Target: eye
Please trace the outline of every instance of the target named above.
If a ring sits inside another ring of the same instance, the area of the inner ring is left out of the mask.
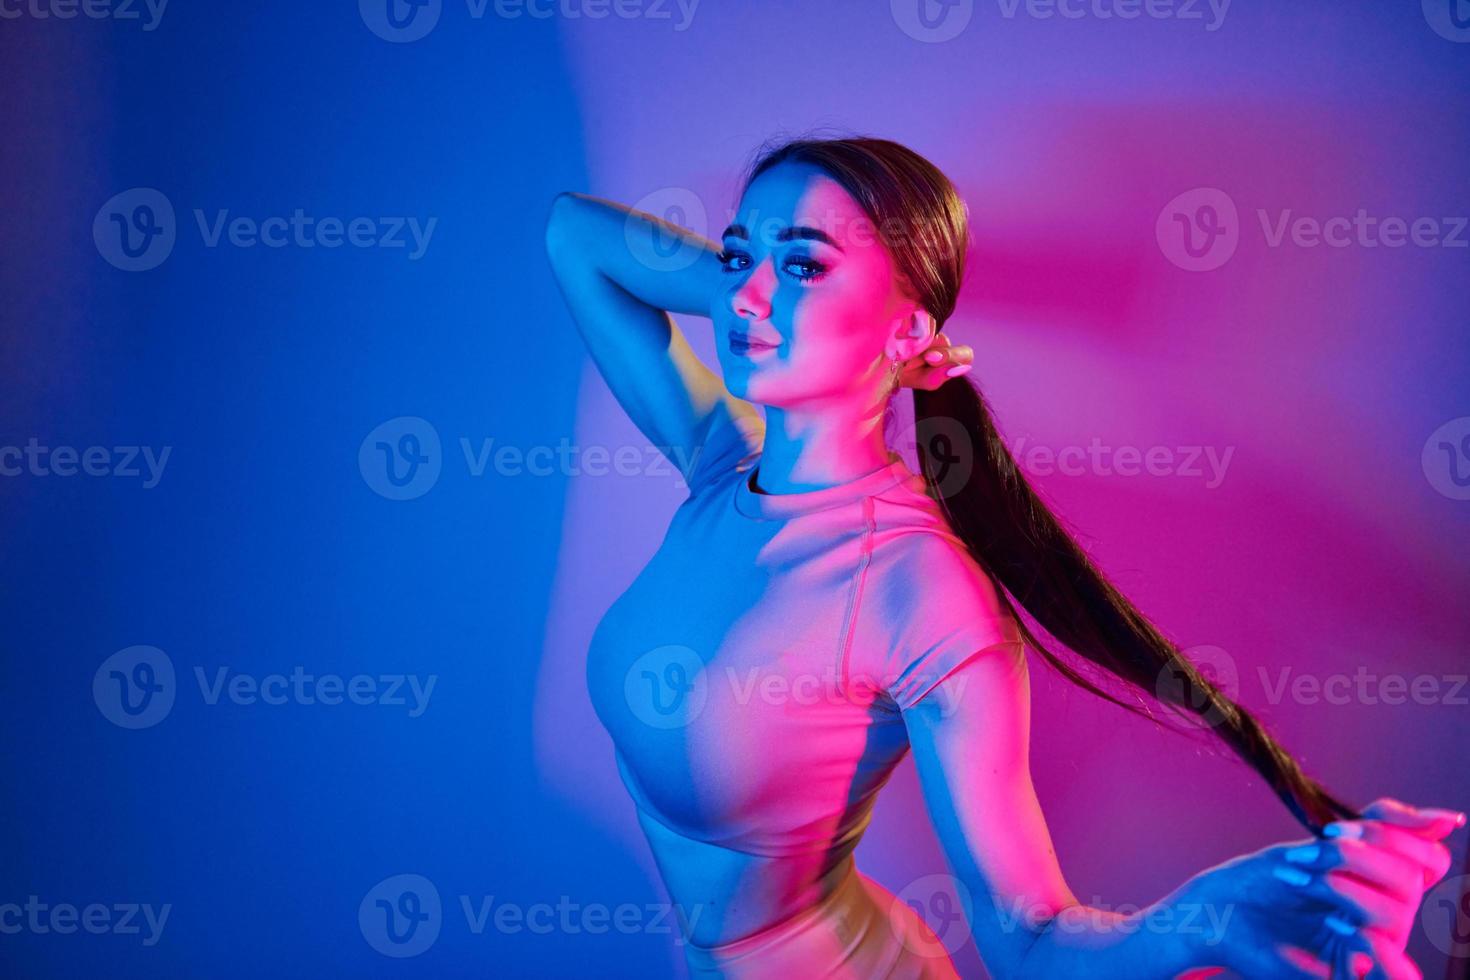
[[[828,267],[806,256],[797,255],[787,259],[783,265],[785,269],[794,269],[791,275],[800,282],[807,284],[820,280],[828,271]],[[750,256],[743,251],[727,248],[720,251],[717,256],[723,272],[745,271],[750,265]],[[737,262],[744,263],[737,265],[731,264]]]
[[[797,267],[805,271],[796,273],[795,277],[802,282],[811,283],[820,280],[827,272],[826,266],[809,258],[801,256],[795,256],[787,260],[786,267]]]

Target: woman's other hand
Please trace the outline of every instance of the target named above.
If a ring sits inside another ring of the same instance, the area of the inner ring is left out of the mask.
[[[967,345],[951,346],[949,339],[943,332],[938,332],[927,348],[902,364],[898,378],[899,386],[935,390],[951,378],[968,372],[973,366],[973,349]]]
[[[1324,838],[1282,843],[1224,862],[1186,882],[1169,901],[1177,907],[1197,907],[1211,913],[1200,921],[1227,921],[1223,936],[1211,936],[1201,947],[1201,962],[1217,963],[1251,977],[1367,977],[1371,980],[1419,980],[1423,976],[1404,950],[1424,893],[1444,876],[1451,864],[1450,852],[1439,840],[1465,823],[1465,815],[1449,810],[1417,808],[1383,797],[1364,809],[1364,819],[1334,822]],[[1192,978],[1212,975],[1208,968],[1187,974]]]

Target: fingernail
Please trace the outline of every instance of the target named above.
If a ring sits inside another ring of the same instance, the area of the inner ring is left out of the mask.
[[[1334,838],[1338,837],[1360,839],[1364,833],[1361,824],[1351,823],[1334,822],[1328,824],[1323,831],[1325,836]]]
[[[1467,816],[1462,812],[1441,808],[1420,808],[1418,812],[1425,817],[1436,820],[1441,819],[1451,820],[1457,826],[1463,826]]]
[[[1278,865],[1272,868],[1272,873],[1282,881],[1295,886],[1301,886],[1306,884],[1312,879],[1309,874],[1297,868]]]
[[[971,370],[972,365],[966,364],[961,364],[953,367],[946,371],[946,376],[953,377],[963,374]]]
[[[1320,847],[1314,843],[1291,848],[1284,853],[1285,860],[1299,864],[1305,864],[1313,862],[1317,859],[1320,853]]]
[[[1356,932],[1355,927],[1350,923],[1342,919],[1335,915],[1327,915],[1324,920],[1326,925],[1338,933],[1345,936],[1350,936]]]
[[[932,364],[936,364],[943,360],[944,355],[942,351],[936,350],[927,352],[924,356],[925,360]]]

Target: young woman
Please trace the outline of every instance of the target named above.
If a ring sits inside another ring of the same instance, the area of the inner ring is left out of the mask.
[[[1097,569],[1028,486],[969,378],[972,353],[940,332],[957,305],[968,242],[966,208],[949,180],[927,160],[890,140],[795,140],[767,150],[752,166],[722,247],[651,215],[582,193],[558,196],[545,233],[552,268],[594,361],[633,422],[678,466],[690,489],[655,556],[597,626],[586,667],[590,692],[669,893],[687,915],[685,955],[694,976],[953,978],[946,950],[911,908],[855,868],[852,857],[879,791],[905,753],[913,752],[933,823],[957,878],[974,898],[970,925],[988,970],[994,977],[1204,977],[1228,968],[1249,977],[1420,976],[1403,951],[1423,893],[1446,873],[1451,859],[1441,840],[1466,817],[1380,799],[1360,813],[1331,796],[1247,713],[1208,681]],[[1060,643],[1131,685],[1198,717],[1260,774],[1314,837],[1268,847],[1204,871],[1136,917],[1081,906],[1060,872],[1029,775],[1026,643],[1075,683],[1134,711],[1056,658],[1018,616],[1014,601]],[[920,475],[886,444],[885,410],[899,387],[913,388]],[[718,343],[720,375],[696,359],[669,312],[710,316]],[[1146,914],[1230,910],[1224,934],[1138,927]]]

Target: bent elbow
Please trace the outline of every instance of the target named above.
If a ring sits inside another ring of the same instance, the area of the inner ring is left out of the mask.
[[[576,240],[573,231],[578,195],[571,191],[562,191],[555,196],[548,207],[543,236],[544,246],[549,257],[555,258],[565,252],[570,242]]]

